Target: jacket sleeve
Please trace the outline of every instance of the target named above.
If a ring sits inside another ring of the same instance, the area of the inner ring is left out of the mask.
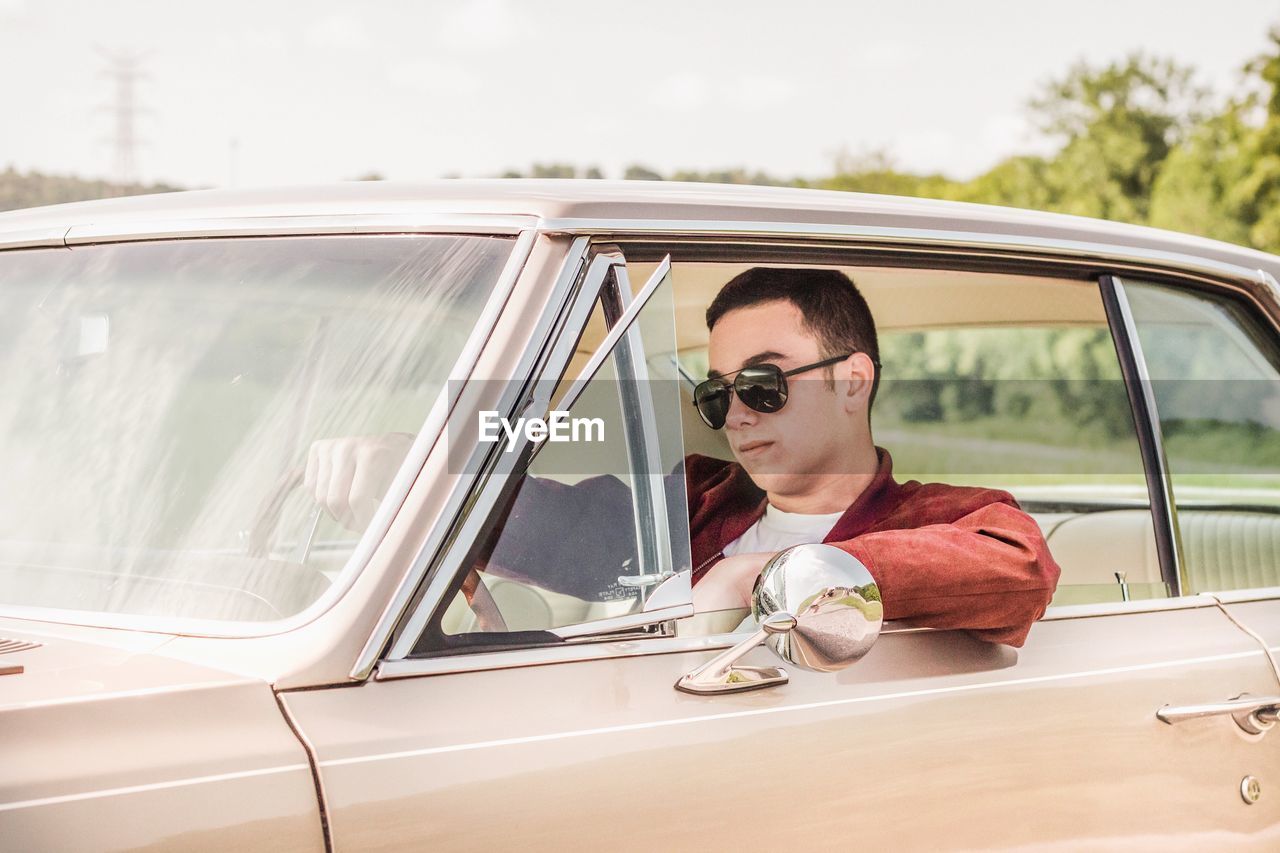
[[[1055,589],[1060,572],[1035,521],[1015,506],[999,500],[982,506],[950,523],[868,533],[843,542],[831,542],[863,561],[879,585],[887,619],[905,620],[916,626],[967,629],[984,641],[1022,646],[1033,622],[1043,615]]]
[[[636,525],[631,488],[613,475],[596,476],[571,484],[529,475],[522,480],[505,516],[499,516],[496,527],[483,534],[496,541],[484,567],[485,572],[528,582],[546,589],[593,601],[633,597],[634,591],[621,585],[618,577],[638,573]],[[665,478],[668,506],[684,508],[684,465],[679,464]]]
[[[607,600],[627,594],[617,581],[621,574],[635,573],[631,565],[637,555],[631,491],[619,478],[607,475],[586,479],[571,485],[547,478],[525,477],[496,530],[492,528],[485,533],[495,543],[485,565],[485,572],[531,583],[546,589],[590,600]]]

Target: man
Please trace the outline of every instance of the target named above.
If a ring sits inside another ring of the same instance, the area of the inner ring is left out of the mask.
[[[778,551],[804,542],[827,542],[862,560],[879,584],[887,617],[939,628],[966,628],[985,640],[1020,646],[1051,598],[1060,572],[1037,525],[1005,491],[894,481],[890,454],[872,443],[870,413],[878,382],[878,343],[873,319],[865,300],[846,276],[833,270],[753,268],[724,286],[708,309],[710,376],[726,379],[753,365],[774,364],[785,373],[838,358],[834,363],[795,374],[782,407],[766,414],[744,403],[740,393],[729,394],[722,422],[737,463],[692,456],[687,462],[696,606],[702,610],[746,605],[763,565]],[[810,378],[819,370],[827,374],[823,381]]]
[[[694,455],[686,459],[695,609],[702,611],[748,606],[754,582],[772,555],[797,544],[825,541],[861,559],[878,582],[888,618],[936,628],[962,628],[987,641],[1020,646],[1051,598],[1060,572],[1036,523],[1003,491],[893,480],[890,454],[873,443],[869,417],[879,379],[877,336],[869,307],[850,279],[834,270],[754,268],[728,282],[708,309],[710,378],[694,391],[699,413],[711,428],[724,429],[736,462]],[[596,477],[573,486],[528,477],[506,520],[502,540],[489,562],[552,588],[558,580],[528,568],[541,559],[548,566],[593,566],[592,556],[573,550],[591,544],[605,554],[626,548],[622,539],[565,544],[576,560],[547,556],[569,519],[630,500],[629,490],[612,477]],[[361,469],[322,442],[313,447],[307,482],[336,517],[352,512],[348,492]]]

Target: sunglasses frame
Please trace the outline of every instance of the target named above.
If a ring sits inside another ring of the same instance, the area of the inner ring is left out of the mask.
[[[710,418],[700,405],[700,393],[709,386],[718,387],[724,394],[735,394],[748,408],[761,413],[772,413],[782,410],[788,399],[787,378],[817,368],[831,365],[847,359],[857,351],[844,354],[784,371],[780,366],[770,363],[749,365],[725,375],[707,379],[697,384],[693,390],[693,404],[703,422],[714,431],[724,427],[730,406],[726,406],[718,425]],[[778,398],[776,406],[763,405],[757,400],[754,404],[743,392],[749,393],[750,373],[754,370],[764,370],[776,377],[778,386],[776,390]],[[733,382],[726,382],[724,376],[735,375]],[[879,369],[879,363],[873,360],[873,364]],[[701,398],[705,400],[707,394],[703,393]],[[749,377],[744,381],[744,375]]]

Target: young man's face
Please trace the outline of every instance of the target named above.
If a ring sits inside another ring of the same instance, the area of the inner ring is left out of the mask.
[[[812,488],[814,475],[847,474],[858,442],[870,440],[866,429],[868,388],[852,388],[849,382],[849,361],[835,364],[836,388],[828,387],[822,367],[788,378],[789,396],[781,411],[766,413],[754,412],[733,394],[724,428],[735,457],[759,487],[776,494],[794,494]],[[792,302],[780,300],[732,310],[721,316],[710,333],[709,364],[712,375],[724,374],[730,383],[739,367],[768,362],[788,370],[825,359],[817,339],[804,327],[800,310]]]

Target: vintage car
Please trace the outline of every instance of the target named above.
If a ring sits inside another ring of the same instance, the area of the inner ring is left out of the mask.
[[[761,844],[796,848],[1280,849],[1280,669],[1280,258],[1190,236],[1051,214],[860,194],[658,183],[450,181],[419,185],[355,183],[308,189],[175,193],[0,214],[0,847],[6,850],[723,849]],[[685,499],[661,486],[689,452],[728,458],[730,448],[689,407],[690,385],[707,371],[705,308],[725,281],[753,266],[840,268],[858,283],[878,323],[885,385],[874,412],[876,442],[893,450],[896,475],[1004,487],[1039,524],[1062,573],[1052,604],[1019,649],[917,624],[884,621],[874,578],[824,545],[803,545],[770,564],[748,610],[694,612]],[[562,572],[573,576],[623,542],[633,554],[604,588],[582,596],[487,566],[509,527],[512,500],[530,476],[572,486],[595,475],[613,475],[630,508],[582,537],[576,512],[563,513]],[[317,449],[339,442],[394,472],[386,484],[354,487],[341,513],[317,501]],[[476,429],[487,413],[515,422],[561,410],[607,424],[600,442],[555,442],[529,430],[494,443]]]

